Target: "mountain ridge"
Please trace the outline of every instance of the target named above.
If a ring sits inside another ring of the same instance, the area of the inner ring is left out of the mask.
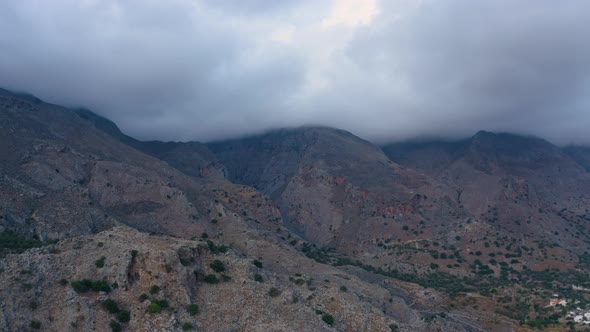
[[[130,264],[124,250],[134,250],[132,244],[119,240],[118,236],[133,238],[144,243],[142,253],[152,247],[164,250],[140,257],[151,268],[139,271],[140,279],[119,268],[94,269],[94,258],[80,259],[82,268],[73,272],[76,278],[89,278],[91,272],[131,290],[134,298],[157,280],[149,271],[176,278],[176,271],[206,273],[213,258],[226,261],[234,272],[230,277],[244,284],[227,284],[259,298],[258,306],[277,306],[277,301],[258,296],[272,287],[285,290],[278,311],[281,320],[266,326],[288,331],[288,318],[303,326],[314,316],[313,311],[334,314],[337,331],[362,330],[344,307],[367,308],[373,329],[381,330],[392,324],[408,331],[440,329],[444,331],[469,330],[475,325],[488,330],[520,330],[530,317],[549,317],[542,305],[556,290],[573,298],[571,284],[590,287],[590,281],[583,276],[589,267],[590,175],[584,165],[587,149],[579,147],[560,148],[539,138],[480,131],[468,139],[452,142],[398,143],[378,146],[341,129],[311,126],[273,130],[246,138],[207,143],[140,141],[123,134],[114,122],[85,109],[72,110],[45,103],[34,97],[0,91],[0,231],[42,241],[35,245],[58,243],[52,247],[6,256],[4,281],[20,274],[15,266],[41,258],[29,268],[47,279],[31,278],[31,290],[49,289],[76,302],[91,314],[98,309],[99,300],[57,287],[64,268],[52,264],[52,251],[64,251],[63,259],[77,255],[76,238],[104,244],[85,248],[86,255],[98,254],[103,246],[120,249],[105,252],[106,259],[122,267]],[[11,290],[20,284],[0,289],[3,296],[14,299],[0,325],[9,330],[26,325],[26,318],[36,313]],[[156,322],[130,297],[115,291],[111,297],[132,308],[131,313],[146,322],[132,321],[130,327],[179,329],[179,321]],[[170,284],[165,294],[178,306],[189,300],[228,312],[240,310],[217,300],[209,303]],[[203,276],[196,274],[196,285],[187,279],[188,286],[214,293]],[[215,330],[213,311],[206,311],[200,324],[206,330]],[[49,312],[44,309],[36,312],[48,326],[66,326],[68,321],[48,322]],[[107,328],[96,321],[67,316],[81,326]],[[261,311],[243,314],[257,322],[269,319]],[[264,261],[265,274],[248,266],[249,260]],[[186,271],[171,260],[175,251],[189,267]],[[192,319],[178,311],[165,317],[172,319]],[[334,280],[354,280],[353,284],[333,287]],[[228,287],[221,287],[229,297],[240,296]],[[222,322],[227,331],[237,328],[231,321]],[[279,309],[281,305],[295,305],[294,311]],[[261,286],[255,279],[273,280]],[[504,317],[498,326],[496,313]],[[39,298],[46,305],[47,293]]]

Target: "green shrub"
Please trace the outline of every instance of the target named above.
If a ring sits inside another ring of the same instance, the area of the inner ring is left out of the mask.
[[[148,299],[148,295],[144,293],[145,294],[141,294],[139,297],[139,301],[142,302],[143,302]]]
[[[216,272],[224,272],[225,270],[225,266],[223,262],[217,259],[210,263],[210,267]]]
[[[157,303],[153,302],[148,306],[147,311],[148,313],[152,314],[161,312],[161,308]]]
[[[118,332],[122,331],[122,327],[121,324],[114,320],[111,320],[110,325],[112,331],[114,332]]]
[[[193,325],[189,322],[185,322],[184,324],[183,322],[182,329],[185,331],[191,330],[193,329]]]
[[[272,297],[276,297],[280,295],[281,293],[282,292],[278,289],[274,287],[273,287],[269,290],[268,294]]]
[[[117,314],[120,310],[117,303],[113,300],[112,299],[108,299],[102,302],[103,309],[104,308],[110,313]]]
[[[137,250],[132,250],[131,252],[131,256],[132,260],[135,260],[136,256],[137,258],[138,252]]]
[[[110,291],[110,286],[105,281],[97,280],[92,281],[88,279],[81,280],[73,281],[71,283],[72,288],[78,293],[85,293],[91,290],[97,292],[101,291],[108,292]]]
[[[5,230],[0,233],[0,254],[5,253],[21,253],[30,248],[39,247],[51,244],[56,243],[56,241],[51,241],[45,242],[33,239],[33,240],[28,239],[24,236],[9,230]]]
[[[36,320],[31,320],[30,323],[30,327],[33,329],[40,329],[41,327],[41,322]]]
[[[395,324],[390,324],[389,327],[391,332],[397,332],[398,330],[398,326]]]
[[[186,306],[186,311],[192,316],[194,316],[198,314],[199,310],[199,308],[197,304],[190,304]]]
[[[87,279],[82,279],[84,280],[72,281],[71,285],[74,290],[78,293],[85,293],[89,291],[91,287],[92,281],[91,281]]]
[[[160,291],[160,287],[158,285],[155,285],[151,286],[150,290],[150,294],[156,294]]]
[[[322,320],[329,325],[333,325],[334,324],[334,320],[333,316],[332,316],[328,314],[324,314],[322,317]]]
[[[258,260],[255,260],[252,262],[256,267],[260,268],[264,267],[263,266],[262,262]]]
[[[68,285],[68,281],[65,279],[61,279],[59,282],[61,286],[66,286]]]
[[[97,268],[103,268],[105,264],[106,257],[104,256],[103,255],[100,259],[95,261],[95,264]]]
[[[204,277],[204,281],[210,284],[215,284],[219,283],[220,280],[218,279],[216,275],[212,274],[210,274]]]
[[[340,291],[345,292],[349,291],[348,290],[346,286],[341,286],[340,289]]]
[[[263,282],[263,278],[260,274],[256,273],[254,276],[254,280],[257,282]]]
[[[223,282],[228,282],[232,280],[232,277],[228,275],[223,274],[221,277]]]
[[[228,249],[229,248],[224,245],[220,244],[221,245],[215,245],[212,241],[208,240],[207,239],[207,243],[209,250],[213,253],[223,253],[227,252]]]
[[[129,322],[130,318],[130,312],[125,310],[121,310],[117,315],[117,320],[122,323],[124,323]]]
[[[401,228],[405,231],[409,230],[409,227],[406,225],[405,225]]]
[[[204,232],[201,234],[201,238],[203,239],[207,239],[208,238],[208,234]]]
[[[155,303],[162,309],[169,308],[169,304],[167,300],[162,299],[162,300],[155,299],[151,301],[153,302],[151,303]]]

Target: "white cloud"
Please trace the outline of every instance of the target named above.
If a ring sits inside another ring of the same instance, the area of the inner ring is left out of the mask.
[[[378,6],[376,0],[333,0],[332,7],[328,17],[323,20],[321,24],[325,28],[332,28],[338,26],[342,26],[355,27],[359,25],[365,25],[370,24],[373,19],[378,13]]]

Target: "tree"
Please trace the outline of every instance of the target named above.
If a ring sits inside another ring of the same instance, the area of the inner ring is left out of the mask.
[[[326,323],[331,326],[334,324],[334,320],[333,316],[332,316],[328,314],[325,314],[322,316],[322,320]]]
[[[199,308],[197,304],[190,304],[186,306],[186,311],[192,316],[194,316],[198,314],[199,310]]]
[[[114,320],[111,320],[110,325],[112,331],[115,332],[120,332],[122,329],[121,324]]]
[[[108,299],[102,302],[103,309],[104,308],[110,313],[117,314],[120,310],[117,303],[113,300],[112,299]]]
[[[223,262],[217,259],[210,263],[210,267],[216,272],[220,273],[225,271],[225,266]]]
[[[157,303],[153,302],[151,302],[147,309],[148,313],[152,314],[161,312],[161,308]]]
[[[158,285],[153,285],[152,287],[151,285],[150,292],[152,294],[157,294],[159,292],[160,288]]]
[[[130,318],[130,312],[125,310],[121,311],[117,314],[117,320],[122,323],[124,323],[129,322]]]

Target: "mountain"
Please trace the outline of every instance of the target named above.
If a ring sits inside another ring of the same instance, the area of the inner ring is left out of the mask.
[[[583,254],[587,247],[588,236],[580,236],[578,228],[585,228],[586,222],[585,216],[590,205],[590,175],[583,165],[571,156],[571,152],[557,147],[542,139],[508,134],[496,134],[488,132],[480,132],[469,139],[456,142],[436,142],[404,143],[385,146],[384,150],[390,158],[405,166],[419,170],[443,182],[456,191],[456,200],[466,212],[482,222],[496,225],[502,229],[549,242],[554,242],[578,255]]]
[[[213,143],[207,145],[227,168],[229,180],[256,188],[271,197],[280,209],[286,224],[298,234],[318,246],[329,247],[351,254],[361,252],[368,241],[372,242],[384,234],[400,234],[404,223],[417,223],[425,216],[447,213],[456,209],[448,191],[433,179],[403,167],[389,160],[380,148],[345,131],[318,127],[304,127],[295,129],[284,129],[245,139]]]
[[[549,326],[562,331],[568,322],[562,311],[546,305],[556,292],[574,306],[590,304],[590,294],[571,287],[590,288],[589,173],[590,148],[580,147],[561,148],[539,138],[482,131],[462,141],[426,141],[376,145],[343,130],[324,127],[303,127],[272,130],[255,136],[209,143],[141,141],[125,135],[113,122],[86,109],[71,109],[49,104],[33,96],[0,91],[0,330],[15,331],[40,328],[47,331],[114,330],[144,331],[193,329],[205,331],[400,331],[514,331]]]
[[[581,146],[568,146],[564,148],[564,150],[569,156],[581,165],[588,171],[590,171],[590,149],[589,147]]]
[[[122,133],[115,123],[88,110],[84,109],[77,109],[73,111],[84,119],[89,121],[97,129],[140,151],[166,162],[175,168],[187,175],[197,177],[207,177],[224,178],[226,171],[222,164],[218,162],[213,154],[202,144],[198,142],[171,142],[149,141],[139,141]]]
[[[275,331],[312,330],[370,331],[394,328],[423,331],[439,328],[445,330],[466,330],[463,323],[442,319],[423,322],[421,309],[434,305],[442,305],[445,295],[434,291],[436,302],[425,296],[415,296],[413,288],[389,281],[383,283],[367,280],[359,273],[317,262],[292,246],[293,239],[302,245],[308,243],[284,226],[280,212],[266,195],[250,187],[233,183],[218,175],[204,174],[202,166],[179,163],[183,148],[197,160],[215,162],[213,154],[197,143],[140,142],[123,135],[113,123],[87,111],[71,110],[3,90],[0,94],[0,228],[0,313],[0,329],[7,331],[35,330],[64,331],[123,329],[131,331],[176,330],[192,327],[202,331],[271,330]]]

